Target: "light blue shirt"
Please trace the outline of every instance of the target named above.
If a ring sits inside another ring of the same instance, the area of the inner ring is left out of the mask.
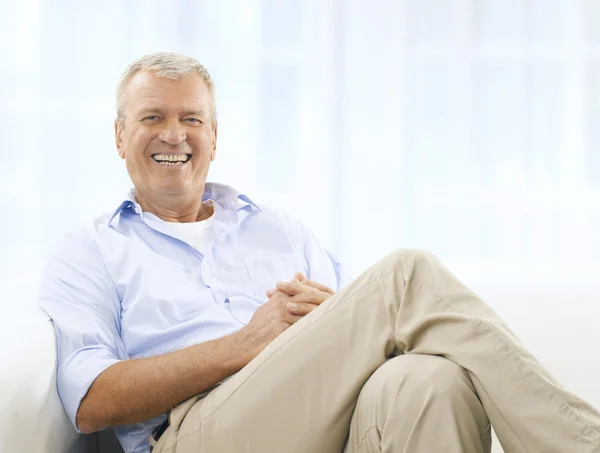
[[[74,426],[79,405],[92,383],[103,370],[119,361],[163,354],[234,333],[248,323],[256,309],[267,300],[265,291],[274,287],[277,280],[290,280],[295,272],[302,271],[310,278],[338,290],[348,282],[337,261],[320,245],[311,232],[291,216],[258,206],[247,197],[224,185],[208,183],[202,199],[213,201],[215,209],[204,252],[199,251],[179,237],[172,226],[150,213],[144,212],[131,196],[122,203],[115,212],[98,218],[90,227],[77,230],[64,238],[46,268],[40,289],[39,304],[53,320],[57,336],[57,387],[63,405]],[[114,429],[126,453],[150,452],[148,438],[154,428],[167,419],[167,413],[144,422]]]

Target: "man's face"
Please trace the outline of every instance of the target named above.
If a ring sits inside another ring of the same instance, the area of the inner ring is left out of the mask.
[[[211,161],[215,158],[216,146],[216,128],[211,123],[211,101],[208,88],[204,80],[197,74],[192,74],[177,80],[160,77],[151,72],[140,72],[134,76],[127,87],[123,121],[115,123],[116,144],[120,157],[125,159],[128,172],[139,195],[157,201],[184,195],[201,196]]]

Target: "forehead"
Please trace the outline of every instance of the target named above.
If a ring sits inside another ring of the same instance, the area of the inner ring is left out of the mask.
[[[210,106],[210,95],[207,84],[199,74],[190,74],[176,80],[159,76],[149,71],[141,71],[134,76],[126,88],[125,109],[136,111],[147,109],[155,109],[174,110],[185,109],[208,110]]]

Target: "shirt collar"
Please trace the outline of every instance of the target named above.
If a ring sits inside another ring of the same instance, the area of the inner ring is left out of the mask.
[[[207,182],[205,185],[205,190],[202,199],[204,201],[212,201],[227,211],[236,212],[248,206],[252,209],[263,211],[260,207],[250,199],[247,195],[240,193],[233,188],[223,184]],[[138,216],[142,212],[141,207],[137,202],[135,198],[135,188],[131,188],[128,192],[126,196],[112,215],[110,219],[109,225],[118,214],[125,209],[132,209]]]

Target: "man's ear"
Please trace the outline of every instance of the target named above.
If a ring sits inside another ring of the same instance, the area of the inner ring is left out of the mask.
[[[217,127],[215,124],[215,127],[213,129],[213,139],[211,155],[211,161],[215,161],[214,160],[216,157],[217,136]]]
[[[125,149],[123,145],[123,121],[117,118],[114,123],[115,135],[115,142],[118,154],[124,160],[126,156],[125,153]]]

